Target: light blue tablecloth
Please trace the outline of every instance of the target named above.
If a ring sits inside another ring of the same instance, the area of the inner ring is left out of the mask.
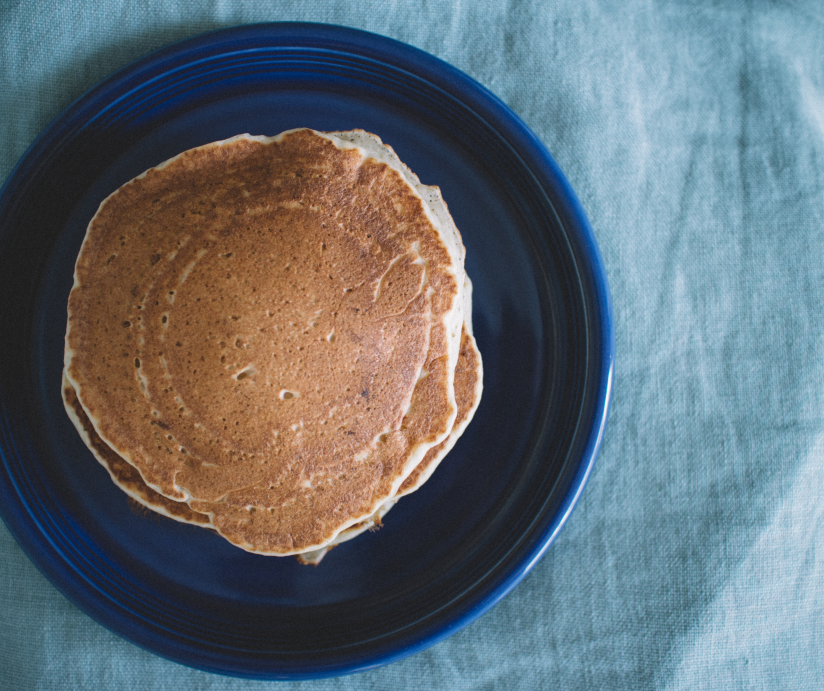
[[[255,21],[312,20],[366,29],[411,43],[448,61],[489,87],[523,117],[552,152],[581,198],[602,249],[614,299],[617,353],[612,413],[600,457],[581,502],[556,543],[521,586],[480,620],[429,650],[382,669],[351,677],[291,684],[249,682],[201,673],[155,657],[108,632],[70,604],[40,575],[0,523],[0,689],[467,689],[824,689],[824,92],[824,11],[817,2],[624,2],[512,0],[445,3],[368,0],[358,2],[137,0],[0,0],[0,179],[4,179],[33,139],[63,107],[112,70],[165,43],[211,29]]]

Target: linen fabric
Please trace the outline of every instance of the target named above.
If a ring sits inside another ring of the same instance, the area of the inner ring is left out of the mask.
[[[816,2],[641,2],[506,0],[446,3],[371,0],[309,3],[292,0],[141,1],[0,0],[0,179],[5,179],[33,139],[64,107],[111,71],[157,47],[207,30],[258,21],[319,21],[365,29],[410,43],[451,63],[487,86],[521,116],[553,154],[581,199],[603,253],[614,304],[617,354],[611,414],[599,458],[578,506],[546,555],[515,590],[479,620],[428,650],[385,667],[353,676],[306,682],[254,682],[208,674],[161,659],[115,636],[78,610],[44,579],[0,523],[0,688],[5,689],[349,689],[818,689],[824,685],[824,129],[824,12]]]

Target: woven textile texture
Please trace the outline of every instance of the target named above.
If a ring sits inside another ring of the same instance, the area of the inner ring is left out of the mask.
[[[157,657],[113,635],[79,611],[47,582],[0,523],[0,690],[134,689],[224,691],[243,689],[725,689],[819,689],[824,687],[824,140],[824,10],[815,2],[648,2],[482,0],[447,3],[382,0],[311,2],[292,0],[106,0],[0,0],[0,180],[4,180],[35,137],[65,106],[113,70],[157,47],[208,30],[258,21],[318,21],[361,28],[407,42],[444,59],[487,86],[518,113],[552,152],[582,201],[603,253],[614,302],[617,353],[613,401],[604,444],[582,499],[555,543],[524,581],[489,613],[442,643],[394,664],[354,676],[294,683],[252,682],[197,672]]]

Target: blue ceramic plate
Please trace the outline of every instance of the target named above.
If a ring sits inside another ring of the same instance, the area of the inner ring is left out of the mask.
[[[256,678],[306,678],[343,674],[385,664],[426,648],[474,620],[509,592],[539,559],[568,517],[592,467],[606,420],[613,361],[612,315],[603,266],[588,222],[570,186],[545,148],[503,103],[460,71],[414,48],[375,35],[324,25],[275,24],[241,27],[197,37],[155,52],[111,76],[63,112],[28,150],[0,193],[0,456],[0,509],[6,524],[31,559],[62,593],[104,626],[152,652],[203,670]],[[246,553],[205,530],[134,512],[80,440],[62,407],[60,388],[66,309],[75,260],[86,226],[102,199],[130,178],[185,149],[245,132],[270,135],[299,126],[328,130],[360,128],[379,134],[426,184],[439,184],[465,241],[468,273],[475,285],[474,325],[486,368],[484,397],[472,425],[430,481],[392,510],[383,529],[332,551],[319,568]]]

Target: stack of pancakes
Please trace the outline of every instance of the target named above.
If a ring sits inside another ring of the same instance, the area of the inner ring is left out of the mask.
[[[463,243],[437,188],[424,186],[377,137],[362,131],[322,133],[300,128],[271,138],[244,135],[189,150],[133,179],[107,198],[90,223],[77,262],[68,307],[63,394],[66,408],[79,433],[118,486],[144,506],[180,521],[208,527],[244,550],[267,555],[297,555],[305,563],[318,563],[328,548],[378,524],[397,499],[421,487],[467,426],[481,397],[482,366],[471,328],[471,285],[465,273]]]

